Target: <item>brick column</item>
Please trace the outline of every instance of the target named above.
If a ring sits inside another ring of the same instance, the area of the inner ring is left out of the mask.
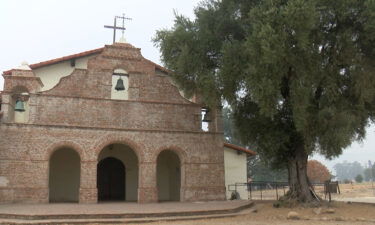
[[[81,164],[81,171],[79,201],[81,203],[97,203],[97,162],[95,161],[82,161]]]
[[[138,202],[141,203],[149,203],[156,202],[158,201],[158,197],[157,182],[156,162],[144,162],[139,165],[139,176],[138,197]]]
[[[0,119],[5,122],[12,122],[13,120],[13,114],[9,113],[12,112],[12,107],[15,107],[11,105],[11,96],[9,94],[3,93],[2,96],[2,100],[1,109],[2,115],[0,115]]]

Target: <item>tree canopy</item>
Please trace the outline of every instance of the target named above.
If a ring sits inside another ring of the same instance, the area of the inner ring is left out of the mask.
[[[311,182],[316,183],[322,183],[326,181],[331,179],[331,175],[327,167],[320,162],[316,160],[309,160],[307,166],[307,175]]]
[[[294,197],[302,201],[310,201],[312,197],[308,188],[306,169],[308,155],[316,151],[329,158],[338,155],[355,140],[363,140],[367,126],[374,115],[375,77],[375,0],[356,1],[340,0],[335,1],[317,0],[223,0],[219,1],[209,0],[200,3],[195,10],[196,19],[192,20],[177,14],[173,28],[158,31],[154,40],[162,54],[162,60],[167,68],[175,72],[172,75],[186,94],[202,96],[206,104],[215,107],[225,100],[234,109],[235,121],[244,144],[254,143],[258,154],[275,166],[288,168],[289,180]]]

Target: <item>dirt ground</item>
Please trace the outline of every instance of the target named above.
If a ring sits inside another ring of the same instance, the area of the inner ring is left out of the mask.
[[[255,206],[256,212],[250,210],[244,215],[229,218],[207,219],[203,220],[181,221],[166,222],[164,221],[152,223],[154,225],[194,225],[198,224],[207,225],[277,225],[342,225],[364,225],[375,224],[375,193],[371,183],[366,183],[358,184],[355,183],[351,184],[339,184],[341,194],[332,194],[332,198],[334,201],[326,206],[320,208],[305,208],[301,207],[293,208],[274,208],[272,205],[274,201],[255,201]],[[291,211],[298,213],[299,219],[295,220],[287,219],[287,215]],[[355,200],[360,201],[363,199],[369,199],[373,199],[373,204],[365,203],[356,203]],[[324,197],[323,190],[316,190],[317,192],[321,191],[320,196]],[[329,214],[328,209],[333,209]],[[348,201],[353,199],[355,201]]]
[[[375,204],[371,204],[353,203],[349,204],[344,202],[332,202],[329,207],[322,207],[320,214],[317,214],[317,208],[301,208],[303,207],[295,208],[274,208],[272,205],[272,201],[262,202],[258,201],[255,206],[256,212],[249,211],[247,214],[235,217],[212,219],[182,221],[175,221],[167,222],[163,221],[150,224],[157,225],[194,225],[196,224],[209,225],[271,225],[275,224],[280,225],[321,225],[325,224],[332,225],[336,224],[341,225],[362,225],[375,224]],[[287,216],[290,211],[294,211],[298,213],[299,219],[295,220],[287,219]],[[335,212],[328,213],[326,209],[333,209]]]
[[[345,184],[341,184],[339,185],[341,193],[334,196],[339,199],[340,198],[351,198],[370,197],[374,197],[375,195],[375,189],[374,191],[375,186],[369,182],[365,182],[367,183],[359,183]]]

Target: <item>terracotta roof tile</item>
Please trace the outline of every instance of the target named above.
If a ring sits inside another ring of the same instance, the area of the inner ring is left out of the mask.
[[[30,68],[32,69],[36,69],[41,67],[46,66],[73,59],[88,56],[94,54],[101,53],[104,49],[104,47],[96,49],[95,49],[79,53],[54,59],[41,62],[29,65]],[[150,60],[146,59],[146,61],[147,61],[154,65],[155,67],[156,68],[162,71],[167,73],[171,73],[171,71],[155,63]],[[2,72],[5,75],[11,75],[11,74],[14,69],[13,69]],[[134,46],[129,45],[132,47]]]
[[[55,64],[60,62],[78,58],[88,56],[94,54],[100,53],[103,51],[104,47],[96,49],[95,49],[79,53],[71,55],[58,58],[50,60],[37,63],[29,65],[30,68],[32,69],[36,69],[41,67],[50,65]],[[13,69],[6,71],[3,72],[4,75],[11,75],[11,74],[13,70]]]
[[[231,148],[231,149],[244,152],[250,155],[256,155],[256,152],[252,151],[252,150],[241,147],[237,145],[226,143],[224,143],[224,147]]]
[[[173,72],[160,65],[153,62],[153,61],[146,59],[144,59],[155,66],[155,68],[160,70],[169,74],[169,73]]]

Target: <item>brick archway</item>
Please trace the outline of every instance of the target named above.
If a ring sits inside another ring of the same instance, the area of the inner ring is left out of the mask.
[[[60,147],[53,151],[49,158],[48,163],[48,198],[49,202],[79,202],[80,196],[80,190],[81,168],[81,158],[78,152],[74,148],[65,146]]]
[[[156,173],[157,187],[158,201],[184,201],[185,179],[186,163],[186,159],[187,159],[185,150],[175,146],[165,146],[155,151],[152,159],[156,161]],[[168,187],[166,187],[164,183],[168,183]],[[167,174],[162,175],[166,172]]]
[[[181,166],[182,165],[187,163],[187,155],[186,151],[179,147],[171,145],[172,146],[165,146],[158,148],[154,153],[153,151],[152,161],[156,162],[157,160],[157,158],[162,151],[168,150],[172,151],[177,154],[181,162]]]
[[[124,201],[138,201],[138,193],[139,183],[141,179],[139,172],[140,168],[140,165],[143,160],[143,149],[137,144],[133,141],[128,139],[128,138],[116,136],[108,136],[101,140],[95,147],[94,153],[96,158],[95,160],[97,164],[97,176],[96,178],[97,188],[104,186],[100,181],[104,179],[110,178],[112,173],[107,173],[99,168],[99,163],[108,158],[114,158],[122,162],[125,167],[124,179],[125,195]],[[99,198],[104,194],[98,189],[98,200],[102,200]],[[119,183],[120,181],[118,179],[113,183]]]
[[[82,162],[83,160],[84,162],[84,153],[83,148],[79,145],[73,142],[67,141],[62,141],[53,144],[47,148],[47,152],[46,150],[44,157],[43,155],[43,159],[48,161],[53,153],[57,150],[63,148],[69,148],[75,150],[78,154]]]
[[[80,145],[70,141],[62,141],[54,143],[48,147],[42,156],[42,158],[46,163],[47,164],[45,172],[47,181],[46,184],[46,189],[48,193],[47,198],[44,200],[49,203],[50,199],[50,172],[51,170],[50,163],[51,158],[57,150],[64,149],[64,148],[73,150],[78,156],[79,160],[79,165],[82,165],[82,161],[84,161],[84,153],[83,149]],[[79,185],[82,183],[81,168],[78,168],[79,172],[79,182],[78,180]],[[80,192],[78,195],[78,201],[80,197]]]
[[[144,149],[144,147],[125,137],[114,136],[110,135],[100,140],[96,143],[94,148],[95,160],[98,161],[99,155],[102,150],[107,146],[111,145],[112,144],[120,144],[128,146],[133,150],[138,159],[138,164],[139,164],[144,161],[143,151],[140,149]]]

